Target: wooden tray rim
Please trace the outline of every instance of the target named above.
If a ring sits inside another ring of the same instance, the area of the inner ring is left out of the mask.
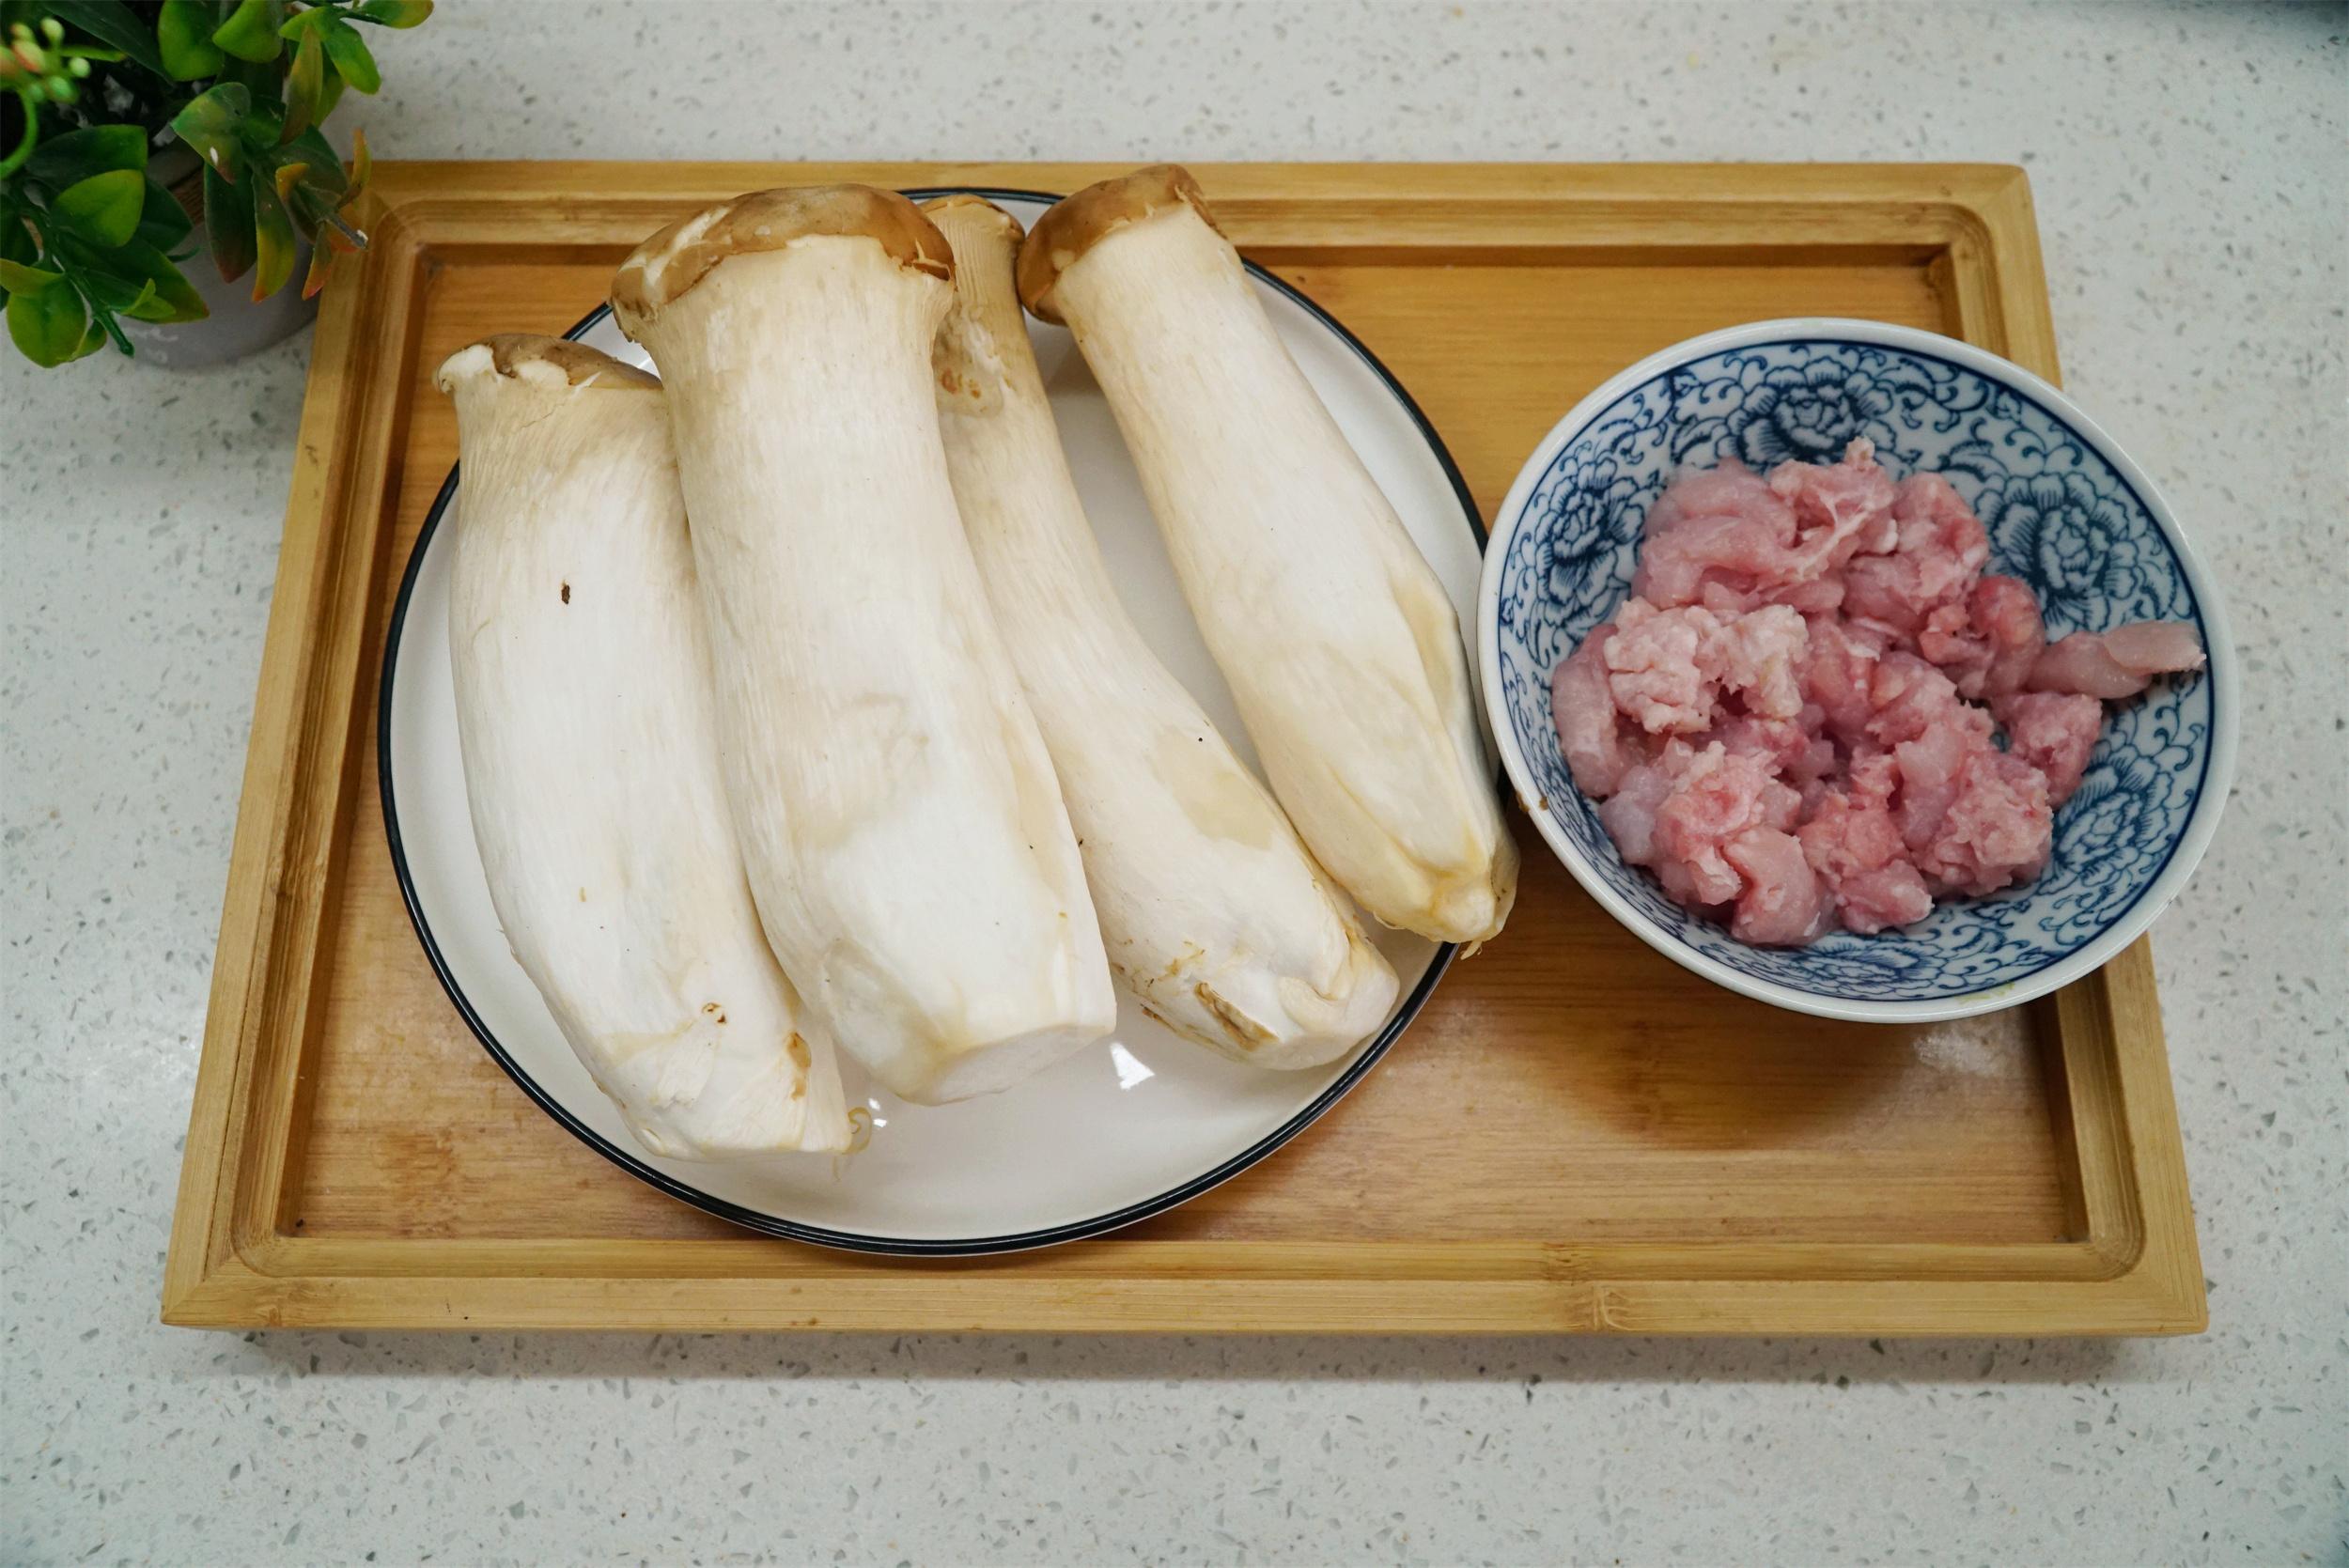
[[[404,440],[422,269],[466,249],[555,252],[622,247],[690,207],[763,184],[830,181],[1069,190],[1123,168],[1112,164],[397,163],[380,164],[358,215],[374,244],[324,295],[301,427],[163,1290],[163,1321],[191,1327],[1148,1331],[2154,1334],[2201,1331],[2206,1306],[2148,943],[2141,939],[2104,970],[2037,1005],[2058,1046],[2058,1130],[2077,1158],[2077,1241],[2004,1246],[1788,1242],[1307,1244],[1106,1239],[989,1259],[898,1260],[800,1248],[765,1239],[528,1241],[303,1237],[289,1231],[308,1103],[307,1045],[324,975],[318,957],[349,831],[372,601],[389,553],[382,507]],[[1235,240],[1259,256],[1470,245],[1496,256],[1570,252],[1584,259],[1691,259],[1730,249],[1797,260],[1893,256],[1929,261],[1951,295],[1961,334],[2055,380],[2056,352],[2027,176],[2003,165],[1196,164]],[[562,239],[516,235],[516,203],[534,205]]]

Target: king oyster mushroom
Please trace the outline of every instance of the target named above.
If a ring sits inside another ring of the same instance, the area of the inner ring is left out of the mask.
[[[1323,866],[1379,921],[1438,939],[1477,944],[1499,932],[1514,898],[1517,854],[1501,818],[1478,732],[1462,641],[1453,605],[1390,505],[1283,345],[1241,264],[1186,170],[1164,164],[1094,185],[1050,208],[1025,240],[1018,263],[1020,297],[1041,318],[1068,325],[1119,422],[1196,622],[1233,691],[1275,794]]]
[[[1118,602],[1063,453],[1013,284],[1019,223],[982,197],[955,195],[923,208],[952,246],[957,303],[938,338],[938,403],[948,462],[963,522],[1000,626],[1065,790],[1112,965],[1150,1013],[1182,1034],[1233,1059],[1279,1069],[1313,1066],[1346,1053],[1385,1019],[1398,982],[1264,787],[1239,760],[1187,690],[1158,660]]]
[[[782,965],[845,1048],[906,1099],[932,1104],[998,1091],[1106,1035],[1116,1006],[1096,917],[1055,775],[995,627],[956,510],[931,391],[931,340],[953,298],[948,246],[909,200],[887,192],[838,186],[755,193],[709,209],[656,234],[625,261],[612,287],[619,325],[651,352],[663,379],[715,656],[724,776],[761,919]]]
[[[493,904],[513,952],[577,1055],[646,1151],[681,1159],[720,1159],[848,1146],[850,1129],[830,1040],[803,1011],[761,935],[719,776],[709,657],[661,394],[652,377],[576,344],[540,337],[497,335],[458,351],[438,369],[437,384],[455,400],[463,467],[448,617],[458,724],[470,811]]]

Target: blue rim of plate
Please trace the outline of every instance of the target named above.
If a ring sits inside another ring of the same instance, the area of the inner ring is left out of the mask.
[[[1457,955],[1457,944],[1440,944],[1422,977],[1375,1039],[1337,1079],[1288,1120],[1238,1154],[1159,1194],[1088,1219],[1034,1230],[972,1238],[929,1240],[876,1235],[785,1220],[715,1196],[661,1172],[581,1121],[533,1079],[498,1040],[458,983],[425,916],[405,851],[393,777],[391,719],[398,656],[408,608],[428,551],[459,484],[459,467],[453,465],[424,520],[391,611],[378,691],[379,789],[388,848],[408,916],[442,987],[475,1038],[511,1080],[555,1122],[607,1160],[669,1197],[751,1231],[789,1240],[863,1253],[909,1257],[974,1256],[1034,1250],[1099,1236],[1175,1208],[1261,1162],[1326,1114],[1379,1062],[1416,1017]],[[1306,294],[1251,260],[1248,273],[1297,303],[1357,356],[1407,413],[1448,479],[1481,550],[1489,535],[1456,463],[1427,417],[1401,383],[1366,346]],[[1053,194],[1002,188],[925,187],[899,193],[917,202],[956,194],[1049,204],[1064,198]],[[563,335],[577,341],[611,314],[608,303],[597,307]]]

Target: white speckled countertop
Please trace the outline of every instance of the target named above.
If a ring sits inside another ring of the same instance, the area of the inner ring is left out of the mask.
[[[2151,1343],[1737,1343],[210,1335],[160,1328],[157,1297],[308,345],[307,334],[231,369],[176,375],[104,358],[44,376],[0,353],[0,513],[5,513],[5,1190],[1,1192],[0,1561],[2349,1561],[2349,1179],[2343,1079],[2349,607],[2349,9],[2330,8],[1459,7],[633,8],[448,0],[426,29],[378,42],[388,85],[364,120],[382,156],[1358,159],[1920,159],[2021,162],[2032,172],[2068,384],[2160,476],[2225,581],[2247,667],[2242,780],[2215,851],[2155,938],[2212,1305],[2207,1336]]]

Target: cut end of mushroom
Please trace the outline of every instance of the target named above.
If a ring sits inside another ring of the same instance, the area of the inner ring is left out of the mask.
[[[909,199],[895,193],[856,184],[778,189],[748,194],[712,207],[661,230],[640,245],[619,267],[610,295],[622,329],[633,339],[639,325],[689,290],[721,262],[735,255],[779,249],[807,236],[870,237],[901,266],[945,280],[952,279],[951,251],[940,233]]]
[[[974,193],[964,192],[935,198],[921,204],[919,210],[944,233],[950,217],[965,225],[964,232],[971,232],[973,225],[985,225],[1009,235],[1015,245],[1023,230],[1018,218],[991,200]]]
[[[1040,318],[1058,324],[1063,320],[1050,301],[1061,273],[1107,235],[1172,207],[1189,206],[1211,227],[1222,232],[1192,175],[1179,164],[1159,164],[1092,185],[1058,202],[1038,220],[1020,250],[1018,264],[1019,291],[1025,307]]]
[[[434,377],[436,388],[451,395],[459,381],[478,376],[493,376],[553,390],[591,386],[620,390],[659,390],[661,382],[648,372],[575,341],[536,334],[511,334],[488,336],[461,349],[442,363]]]

